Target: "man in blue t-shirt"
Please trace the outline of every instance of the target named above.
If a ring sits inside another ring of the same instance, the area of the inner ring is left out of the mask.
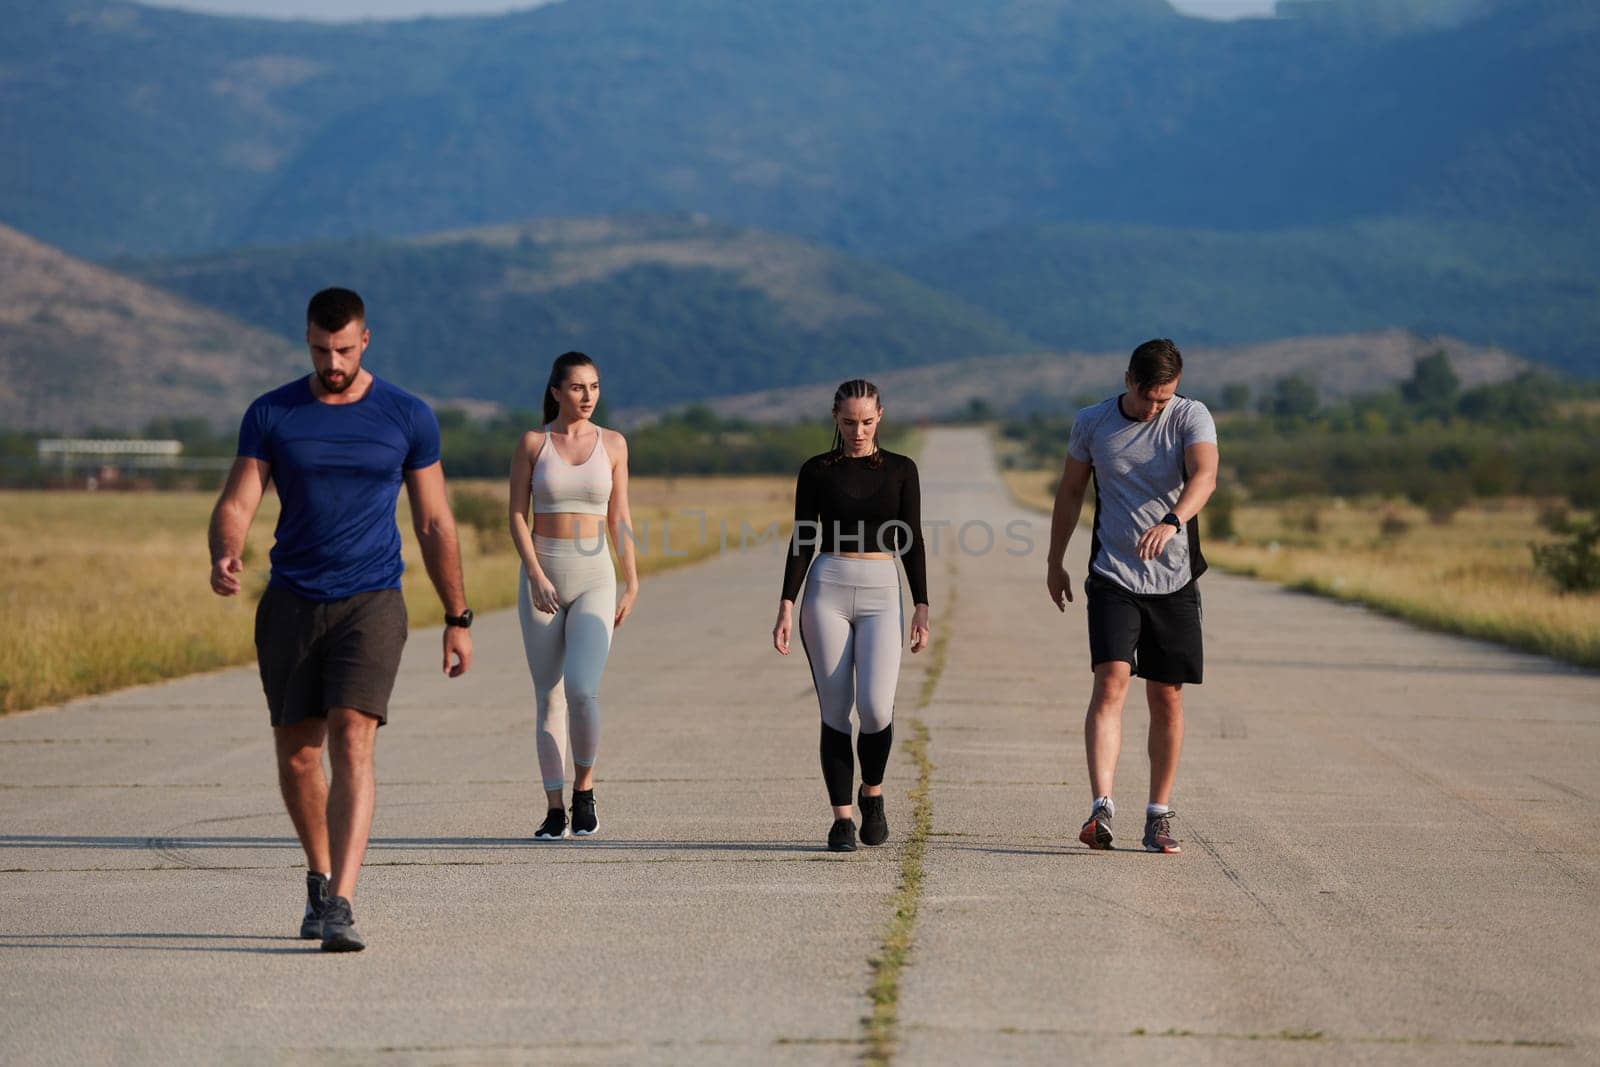
[[[337,287],[316,293],[308,305],[306,336],[315,373],[256,398],[243,417],[236,459],[210,521],[211,587],[222,597],[240,593],[244,541],[269,481],[275,483],[281,504],[268,584],[256,611],[255,636],[260,672],[274,731],[280,788],[308,860],[307,899],[300,937],[320,940],[325,951],[358,951],[366,946],[354,927],[351,903],[376,804],[373,754],[378,727],[384,724],[408,628],[401,588],[401,537],[394,518],[400,487],[405,486],[426,569],[446,610],[442,668],[450,678],[471,666],[470,611],[465,598],[457,536],[440,461],[438,424],[428,405],[361,367],[370,337],[360,296]],[[322,753],[326,742],[332,769],[331,783],[323,776]]]
[[[1202,682],[1201,606],[1196,581],[1205,568],[1195,519],[1215,488],[1219,457],[1215,424],[1203,403],[1176,395],[1182,371],[1182,355],[1169,339],[1147,341],[1134,350],[1125,377],[1126,392],[1078,412],[1070,433],[1066,460],[1055,503],[1047,565],[1047,590],[1061,611],[1072,598],[1071,583],[1062,561],[1093,475],[1095,503],[1088,575],[1084,582],[1094,686],[1084,727],[1093,804],[1079,839],[1092,848],[1111,848],[1112,785],[1121,739],[1121,714],[1133,674],[1143,677],[1151,720],[1149,738],[1151,773],[1143,845],[1150,852],[1176,853],[1182,850],[1171,829],[1170,800],[1183,739],[1182,685]]]

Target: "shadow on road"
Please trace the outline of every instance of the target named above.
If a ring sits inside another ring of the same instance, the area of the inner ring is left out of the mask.
[[[826,852],[824,844],[807,841],[697,841],[568,839],[557,841],[539,841],[529,837],[384,837],[371,839],[368,850],[467,849],[547,849],[563,847],[588,850],[758,852]],[[252,848],[300,850],[300,842],[294,838],[257,836],[21,835],[0,835],[0,849],[129,849],[167,851]]]
[[[122,950],[182,952],[223,952],[261,954],[297,954],[320,950],[320,944],[287,936],[178,933],[56,933],[36,935],[18,934],[0,931],[0,949],[25,949]],[[168,941],[224,941],[230,944],[167,944]],[[269,942],[265,945],[238,944],[238,942]],[[94,943],[130,941],[134,944]]]

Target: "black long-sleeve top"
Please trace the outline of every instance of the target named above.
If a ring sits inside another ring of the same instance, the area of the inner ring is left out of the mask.
[[[915,462],[906,456],[881,450],[874,457],[847,457],[831,451],[805,461],[798,475],[795,499],[795,530],[791,539],[783,583],[783,600],[796,600],[815,552],[887,552],[901,557],[914,604],[927,604],[926,555],[921,525],[919,476]]]

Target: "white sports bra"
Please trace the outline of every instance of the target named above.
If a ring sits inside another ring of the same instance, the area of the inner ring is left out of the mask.
[[[597,440],[588,458],[582,464],[574,465],[563,458],[550,442],[551,433],[546,429],[541,447],[535,458],[531,477],[532,509],[534,514],[569,513],[606,516],[613,483],[610,462],[603,443],[603,432],[597,428]]]

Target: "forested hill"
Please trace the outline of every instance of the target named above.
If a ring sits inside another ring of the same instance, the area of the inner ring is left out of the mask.
[[[1039,347],[1122,349],[1152,334],[1218,345],[1396,327],[1502,346],[1581,374],[1600,374],[1600,170],[1600,3],[1574,0],[1283,0],[1278,18],[1215,22],[1180,16],[1163,0],[575,0],[499,16],[337,24],[213,17],[107,0],[0,0],[0,221],[73,253],[119,264],[183,255],[185,266],[147,275],[262,325],[296,313],[313,254],[393,292],[429,297],[397,358],[452,396],[480,393],[483,381],[420,346],[434,308],[478,299],[473,284],[522,262],[477,240],[412,247],[401,239],[546,218],[705,217],[709,226],[798,238],[770,252],[811,262],[827,248],[848,253],[828,285],[873,310],[815,331],[747,270],[640,261],[569,290],[543,282],[488,310],[473,345],[503,388],[512,357],[572,343],[638,358],[636,380],[690,389],[678,367],[715,367],[717,392],[792,385],[844,350],[876,367]],[[916,277],[926,288],[865,266],[870,261]],[[235,260],[236,248],[298,248]]]
[[[0,224],[0,430],[32,429],[60,433],[100,428],[131,432],[157,417],[196,417],[224,425],[235,419],[254,395],[308,370],[304,347],[156,288],[73,258]]]
[[[959,296],[1051,347],[1116,349],[1135,336],[1170,336],[1191,344],[1251,344],[1311,334],[1360,332],[1395,327],[1425,335],[1452,334],[1485,344],[1501,344],[1549,365],[1582,376],[1600,375],[1600,270],[1595,265],[1594,228],[1563,229],[1411,220],[1381,221],[1259,233],[1189,228],[1071,224],[1007,227],[896,257],[895,264],[914,277]]]
[[[470,397],[529,407],[542,395],[551,358],[574,347],[593,354],[607,374],[607,397],[616,405],[647,406],[830,378],[847,366],[863,374],[961,357],[1027,350],[1035,343],[992,316],[886,268],[791,238],[684,217],[635,217],[614,219],[551,220],[387,241],[327,242],[127,266],[143,279],[293,339],[301,333],[306,296],[329,283],[354,287],[366,298],[374,338],[370,359],[411,387],[440,397]]]

